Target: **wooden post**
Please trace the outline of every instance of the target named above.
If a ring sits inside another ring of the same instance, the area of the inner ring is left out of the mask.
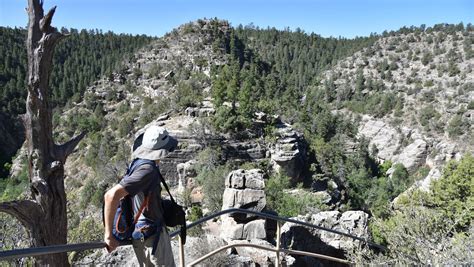
[[[178,235],[179,249],[179,255],[180,267],[185,267],[185,262],[184,249],[184,245],[182,243],[181,235]]]

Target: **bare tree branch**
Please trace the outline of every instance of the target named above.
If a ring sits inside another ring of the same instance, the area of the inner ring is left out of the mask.
[[[57,157],[61,162],[65,162],[65,161],[69,155],[73,152],[78,143],[83,139],[86,134],[86,132],[82,132],[65,143],[56,147],[56,151]]]
[[[51,32],[52,29],[51,28],[52,16],[53,18],[56,8],[56,6],[54,6],[54,7],[50,9],[46,15],[40,20],[40,30],[45,33],[47,33]]]
[[[14,217],[20,221],[27,229],[33,227],[40,217],[41,209],[39,205],[35,202],[31,200],[17,200],[19,201],[4,202],[0,204],[0,212],[4,212]]]

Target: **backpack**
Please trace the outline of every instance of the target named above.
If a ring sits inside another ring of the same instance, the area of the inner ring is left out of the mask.
[[[157,182],[153,182],[150,187],[144,190],[143,191],[145,198],[138,210],[137,214],[133,217],[133,200],[131,196],[127,195],[121,199],[118,207],[115,213],[112,231],[113,236],[119,241],[128,241],[134,239],[143,239],[154,234],[156,231],[157,227],[145,227],[148,224],[152,225],[153,223],[144,224],[148,222],[140,222],[141,225],[137,225],[139,219],[144,209],[148,207],[150,191],[154,189],[158,184]],[[127,169],[127,174],[121,179],[125,179],[132,174],[134,170],[143,165],[148,164],[156,167],[155,163],[151,160],[135,159]],[[136,231],[137,229],[142,232],[141,238]],[[145,229],[148,230],[145,235]]]
[[[158,181],[151,183],[149,188],[143,191],[145,196],[144,200],[139,208],[138,212],[133,217],[133,204],[132,197],[128,195],[121,199],[114,217],[112,232],[113,236],[119,241],[143,240],[157,233],[153,244],[153,248],[152,253],[154,254],[160,237],[161,229],[163,225],[161,221],[153,222],[148,220],[142,221],[138,221],[144,209],[148,207],[149,199],[149,193],[159,185]],[[171,206],[170,204],[163,205],[164,212],[163,216],[166,226],[175,226],[178,224],[182,224],[180,234],[182,238],[182,242],[184,245],[186,238],[186,233],[185,214],[183,209],[174,200],[169,191],[169,189],[154,161],[141,159],[135,159],[127,169],[126,175],[122,178],[125,179],[132,174],[135,169],[145,164],[149,164],[156,168],[159,174],[159,178],[163,183],[172,200]],[[176,219],[175,215],[179,217],[179,223],[175,224]],[[103,220],[104,224],[105,226],[105,220]]]

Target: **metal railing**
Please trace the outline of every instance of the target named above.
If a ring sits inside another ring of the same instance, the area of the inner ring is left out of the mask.
[[[268,219],[273,220],[277,222],[276,244],[276,248],[266,247],[248,243],[239,243],[227,245],[211,252],[192,262],[187,266],[192,266],[197,264],[214,255],[219,252],[232,247],[251,247],[276,252],[276,266],[280,265],[280,253],[309,256],[342,263],[351,264],[349,261],[324,255],[302,251],[282,249],[280,245],[281,233],[281,227],[280,222],[288,222],[340,235],[348,237],[365,243],[370,246],[383,250],[388,250],[383,246],[379,245],[357,236],[336,230],[319,226],[289,218],[280,217],[270,214],[243,209],[234,208],[221,211],[204,217],[187,225],[187,229],[192,228],[203,223],[226,214],[236,213],[249,214]],[[103,242],[88,242],[90,243],[69,244],[41,247],[20,249],[4,251],[0,251],[0,261],[5,260],[10,260],[18,258],[40,256],[50,254],[105,248],[106,244]],[[179,240],[179,256],[180,266],[185,267],[184,250],[179,233],[179,229],[170,233],[171,238],[178,236]],[[131,245],[131,242],[122,242],[119,246]]]

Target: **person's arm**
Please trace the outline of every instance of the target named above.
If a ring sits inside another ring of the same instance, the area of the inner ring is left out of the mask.
[[[105,193],[104,198],[104,218],[105,222],[104,241],[107,245],[107,249],[109,253],[116,249],[118,247],[119,243],[112,234],[112,227],[116,209],[118,207],[120,199],[129,194],[122,185],[118,184],[112,188]]]

